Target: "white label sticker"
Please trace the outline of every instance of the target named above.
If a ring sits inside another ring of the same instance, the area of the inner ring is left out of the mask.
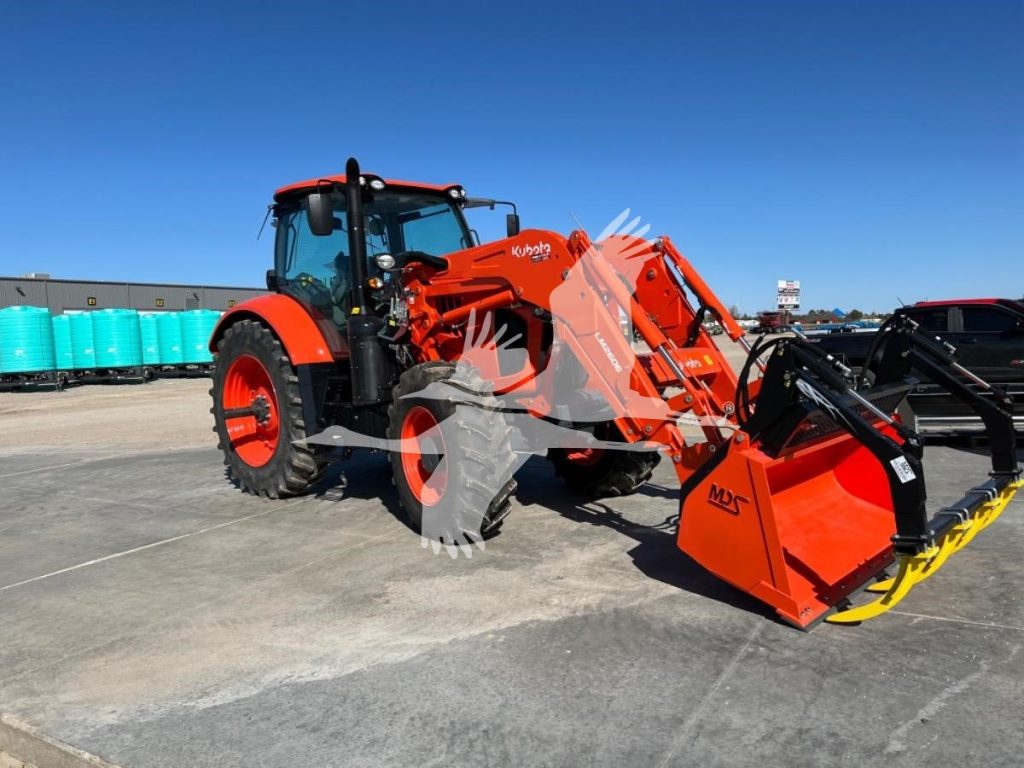
[[[915,479],[916,476],[905,457],[900,456],[890,461],[890,463],[902,483],[905,484]]]

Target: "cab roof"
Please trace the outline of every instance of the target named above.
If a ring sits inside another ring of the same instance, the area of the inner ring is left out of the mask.
[[[913,306],[918,307],[935,307],[952,305],[957,304],[993,304],[997,303],[1001,300],[997,298],[972,298],[968,299],[959,299],[937,300],[921,301],[915,302]]]
[[[296,196],[305,192],[312,191],[319,183],[330,182],[343,187],[346,183],[347,179],[345,174],[338,174],[319,177],[298,182],[279,188],[274,195],[275,202],[281,202],[283,199]],[[442,193],[451,188],[462,186],[456,183],[438,184],[392,179],[386,179],[371,173],[365,172],[360,175],[368,179],[381,178],[384,182],[387,188],[401,188],[407,190],[416,190],[434,193]]]
[[[912,308],[928,308],[932,307],[936,308],[969,305],[1000,305],[1019,313],[1024,313],[1024,301],[1015,299],[997,298],[969,298],[965,299],[958,299],[923,301],[917,302],[909,306]]]

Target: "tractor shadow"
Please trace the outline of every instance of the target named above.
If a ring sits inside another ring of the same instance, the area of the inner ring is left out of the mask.
[[[392,468],[387,454],[367,451],[357,451],[349,458],[336,461],[329,465],[325,473],[313,488],[312,496],[319,500],[339,502],[354,499],[379,502],[404,528],[419,537],[419,531],[412,526],[405,511],[400,502],[393,480]],[[490,541],[501,535],[501,529],[485,538]]]
[[[698,595],[778,622],[776,614],[764,604],[716,577],[679,549],[676,543],[676,527],[678,488],[662,486],[652,482],[646,484],[631,498],[647,497],[659,506],[664,506],[663,499],[672,500],[672,511],[666,518],[650,524],[635,521],[612,506],[617,500],[590,500],[574,494],[557,478],[546,460],[535,456],[520,471],[517,498],[520,504],[535,504],[546,508],[575,523],[610,529],[635,541],[636,545],[627,553],[638,570],[645,575],[680,590]]]
[[[407,528],[411,529],[393,484],[391,467],[386,455],[361,450],[345,460],[335,460],[330,463],[322,476],[312,487],[309,497],[319,500],[339,502],[349,499],[373,500],[383,504],[387,511]],[[226,467],[223,472],[224,479],[237,489],[242,490],[238,481]]]
[[[330,464],[322,477],[314,487],[313,494],[318,500],[333,501],[342,501],[348,499],[373,500],[383,504],[386,510],[407,529],[413,530],[401,505],[392,478],[392,470],[387,454],[366,451],[357,451],[350,457]]]
[[[646,505],[646,499],[653,506],[664,507],[670,502],[670,514],[652,523],[639,522],[611,505],[623,500],[590,500],[574,494],[555,476],[549,461],[540,457],[533,457],[517,472],[518,488],[515,498],[520,505],[538,505],[574,523],[610,529],[635,541],[636,545],[627,552],[634,566],[644,575],[673,587],[778,622],[773,611],[759,601],[712,575],[676,546],[676,524],[678,489],[648,482],[624,506]],[[373,500],[381,503],[396,520],[412,531],[393,484],[391,466],[387,455],[360,451],[345,460],[331,464],[314,488],[313,496],[330,502],[351,499]],[[500,530],[488,539],[500,538]]]

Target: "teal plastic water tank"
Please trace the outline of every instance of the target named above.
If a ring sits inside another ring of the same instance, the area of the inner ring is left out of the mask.
[[[184,363],[181,315],[177,312],[165,312],[157,315],[158,342],[161,365],[180,365]]]
[[[73,347],[69,315],[64,314],[51,317],[54,337],[55,361],[56,370],[70,370],[74,369],[73,358]]]
[[[184,363],[211,363],[213,358],[208,346],[210,338],[217,323],[221,317],[221,313],[213,310],[192,310],[181,313],[184,359]]]
[[[136,367],[142,365],[142,346],[140,325],[137,310],[114,308],[92,312],[94,345],[97,368],[114,369]]]
[[[96,364],[93,334],[92,312],[79,312],[77,313],[68,313],[72,348],[72,367],[76,370],[89,370],[94,369]]]
[[[55,370],[54,340],[51,316],[49,310],[45,308],[28,306],[13,306],[0,311],[0,373],[8,374],[32,373]]]
[[[142,348],[142,361],[144,365],[161,365],[157,321],[157,316],[152,313],[139,313]]]

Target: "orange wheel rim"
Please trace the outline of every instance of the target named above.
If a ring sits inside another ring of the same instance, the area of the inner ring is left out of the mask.
[[[271,377],[265,366],[256,358],[250,355],[241,355],[232,362],[225,377],[222,400],[223,411],[259,407],[260,414],[225,417],[225,426],[231,449],[247,464],[253,467],[261,467],[267,464],[275,454],[279,440],[279,421],[278,404]]]
[[[414,406],[406,414],[402,423],[401,432],[402,447],[401,456],[403,473],[414,496],[423,506],[435,506],[444,495],[447,482],[447,468],[445,460],[445,444],[437,419],[430,410],[422,406]]]
[[[570,462],[578,466],[589,466],[598,462],[604,455],[605,449],[601,448],[588,448],[584,449],[569,449],[566,454],[566,459]]]

